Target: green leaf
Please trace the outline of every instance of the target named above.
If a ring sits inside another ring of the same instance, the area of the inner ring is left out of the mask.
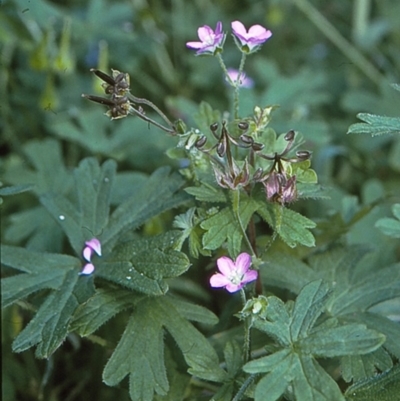
[[[218,359],[215,352],[208,342],[186,319],[181,316],[175,307],[173,298],[165,297],[147,298],[137,304],[124,333],[118,345],[103,371],[103,379],[107,385],[116,385],[128,374],[130,379],[130,394],[132,401],[153,399],[154,392],[161,395],[167,393],[169,388],[163,357],[163,327],[167,330],[172,336],[181,350],[183,357],[190,368],[190,373],[206,380],[221,381],[225,380],[226,374],[218,365]]]
[[[32,184],[25,184],[21,185],[11,186],[0,188],[0,196],[9,196],[18,194],[32,190],[32,188],[35,186]]]
[[[265,395],[268,394],[268,400],[274,401],[279,399],[286,389],[292,378],[292,368],[293,364],[294,356],[293,354],[288,354],[287,356],[275,365],[273,369],[271,369],[269,374],[265,375],[258,383],[256,387],[255,394],[255,401],[261,401],[265,400]],[[249,365],[247,363],[244,368],[245,368]]]
[[[89,283],[90,278],[79,276],[74,268],[73,270],[66,270],[64,279],[60,289],[51,293],[40,307],[35,316],[17,337],[14,341],[12,347],[14,352],[21,352],[37,344],[37,348],[35,354],[37,358],[48,358],[62,343],[68,333],[68,326],[72,316],[78,305],[86,301],[93,294],[93,285]]]
[[[271,336],[275,339],[281,344],[287,346],[291,345],[290,330],[290,325],[291,321],[289,313],[285,304],[278,298],[274,296],[269,296],[271,297],[267,297],[268,302],[265,311],[266,319],[259,319],[254,322],[254,327],[260,330],[265,332]]]
[[[216,188],[209,185],[203,183],[202,185],[195,187],[189,187],[185,188],[185,192],[186,192],[195,197],[198,201],[205,202],[213,202],[211,203],[220,202],[224,203],[228,200],[224,192],[220,188]]]
[[[295,399],[299,401],[344,401],[341,391],[337,384],[333,379],[315,360],[311,355],[302,355],[295,358],[294,363],[292,368],[295,373],[293,384]]]
[[[176,174],[170,174],[170,168],[161,168],[156,171],[150,176],[145,184],[131,197],[126,201],[117,207],[110,217],[109,223],[101,236],[102,242],[106,243],[110,242],[115,243],[119,235],[123,232],[137,228],[149,219],[165,211],[178,206],[186,202],[189,198],[184,192],[178,193],[177,192],[183,184],[182,178]]]
[[[54,254],[34,252],[21,248],[12,246],[1,245],[1,260],[3,264],[24,272],[26,274],[20,274],[10,277],[1,279],[2,292],[1,290],[2,304],[3,308],[13,303],[18,300],[26,297],[32,293],[44,289],[58,289],[62,284],[65,279],[65,275],[68,270],[72,270],[78,275],[80,264],[79,260],[71,256]]]
[[[375,225],[378,229],[379,229],[385,234],[393,238],[400,238],[400,204],[396,204],[392,206],[392,211],[394,215],[397,218],[382,218],[377,221]]]
[[[346,322],[355,322],[363,324],[372,329],[376,329],[386,337],[386,342],[385,340],[384,347],[393,355],[397,357],[395,358],[400,358],[400,343],[398,340],[400,337],[400,325],[397,323],[383,316],[374,313],[366,312],[360,312],[356,313],[350,313],[346,315],[341,316],[341,319]]]
[[[316,356],[323,357],[330,357],[360,354],[365,354],[374,351],[382,345],[385,341],[385,336],[376,331],[367,329],[365,325],[355,324],[346,324],[348,325],[332,328],[318,329],[311,333],[305,338],[300,340],[299,345],[301,352],[306,354],[311,353]]]
[[[231,207],[228,207],[223,209],[219,212],[200,223],[202,228],[207,231],[203,237],[203,245],[205,249],[216,250],[227,240],[229,253],[231,255],[236,255],[240,253],[242,238],[243,240],[243,233],[239,223]],[[240,216],[243,227],[247,227],[248,224],[253,214],[259,207],[257,203],[250,198],[243,198],[241,201],[239,206]]]
[[[96,263],[96,274],[103,278],[121,285],[130,289],[152,295],[160,295],[165,293],[169,289],[164,278],[176,277],[185,272],[189,266],[189,261],[186,255],[180,252],[175,250],[175,244],[180,236],[180,232],[169,232],[153,237],[127,241],[119,243],[108,257]]]
[[[192,208],[188,209],[186,213],[176,216],[172,225],[176,228],[182,229],[181,240],[180,238],[178,249],[181,249],[184,241],[187,237],[189,240],[189,249],[190,253],[193,257],[198,258],[199,254],[206,256],[210,256],[211,253],[203,248],[201,242],[201,236],[203,232],[200,226],[200,218],[196,217],[196,208]]]
[[[307,335],[310,329],[323,311],[329,294],[329,287],[319,279],[306,285],[302,290],[298,296],[295,303],[293,313],[293,318],[290,326],[290,330],[292,341],[295,341]]]
[[[76,191],[78,198],[79,210],[82,217],[81,223],[93,236],[97,237],[103,230],[107,223],[109,214],[110,193],[116,170],[116,163],[112,160],[108,160],[100,167],[96,159],[92,158],[85,158],[74,171],[74,175],[76,186]]]
[[[366,113],[360,113],[356,115],[359,119],[364,121],[366,123],[360,123],[352,124],[349,128],[347,133],[350,134],[354,133],[359,134],[370,134],[373,136],[387,134],[400,134],[400,118],[396,117],[390,117],[382,116]]]
[[[377,369],[380,371],[385,371],[389,369],[393,366],[392,358],[384,348],[380,346],[376,351],[362,355],[349,355],[341,357],[342,375],[343,379],[347,382],[356,381],[370,377],[376,373]]]
[[[257,211],[260,216],[274,229],[286,244],[293,248],[298,245],[302,245],[310,247],[315,245],[315,240],[313,235],[308,229],[313,228],[317,225],[312,221],[298,213],[292,210],[277,204],[266,203],[265,201],[259,201],[258,203],[259,207]]]
[[[85,337],[93,333],[115,315],[125,309],[133,306],[139,301],[144,298],[144,295],[138,295],[120,288],[110,288],[106,289],[97,289],[94,295],[86,302],[78,307],[75,312],[70,325],[70,330],[77,332],[80,336]]]
[[[236,341],[232,340],[227,342],[224,351],[224,355],[228,373],[233,380],[237,373],[241,371],[243,364],[243,352],[240,345]]]
[[[262,373],[274,371],[278,367],[276,366],[280,364],[284,361],[286,361],[285,364],[291,359],[290,357],[292,353],[289,348],[286,348],[267,356],[259,358],[255,360],[249,362],[244,365],[243,370],[246,372],[255,374],[258,373]]]
[[[391,369],[381,374],[356,383],[349,387],[345,392],[346,400],[351,401],[394,401],[399,400],[400,388],[400,365],[396,365]]]
[[[263,283],[267,283],[269,285],[288,289],[297,295],[303,287],[308,283],[317,279],[318,279],[318,274],[307,265],[295,257],[286,252],[284,253],[270,249],[270,251],[264,255],[265,262],[260,269]]]

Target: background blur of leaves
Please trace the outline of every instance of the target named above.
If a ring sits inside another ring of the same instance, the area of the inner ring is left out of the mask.
[[[337,2],[292,0],[231,1],[137,0],[126,1],[104,0],[3,0],[0,5],[0,132],[0,172],[3,185],[28,185],[32,176],[30,154],[45,149],[52,154],[42,156],[60,170],[74,168],[83,157],[95,155],[101,162],[110,157],[119,161],[117,180],[126,180],[127,185],[140,178],[124,171],[135,169],[136,173],[149,173],[170,162],[164,151],[177,142],[138,119],[132,118],[109,122],[100,107],[81,98],[81,93],[101,94],[99,83],[88,70],[92,67],[109,72],[111,68],[130,73],[133,95],[150,99],[174,119],[182,118],[190,125],[195,125],[193,117],[201,100],[207,101],[215,109],[230,110],[231,98],[216,60],[194,56],[185,46],[187,40],[196,40],[198,26],[206,24],[213,27],[221,19],[225,31],[230,31],[230,22],[239,18],[246,26],[260,23],[273,31],[273,36],[257,55],[248,59],[245,72],[256,81],[255,89],[241,91],[241,116],[251,112],[254,105],[281,104],[271,123],[279,134],[292,128],[303,133],[308,149],[313,150],[313,166],[322,185],[331,187],[329,200],[300,202],[296,207],[319,224],[319,242],[347,232],[349,243],[371,243],[391,250],[386,256],[388,264],[395,257],[393,243],[374,224],[380,218],[391,215],[389,202],[383,202],[367,215],[375,201],[390,198],[399,200],[400,140],[398,136],[345,135],[349,125],[357,122],[356,114],[362,112],[395,117],[400,115],[400,95],[388,83],[400,83],[400,4],[397,0]],[[92,347],[83,354],[76,354],[78,338],[71,337],[61,353],[47,361],[37,361],[31,351],[11,356],[10,341],[25,323],[20,311],[9,309],[2,318],[6,325],[3,334],[3,358],[10,376],[18,382],[26,400],[40,393],[41,379],[52,369],[57,370],[59,387],[53,387],[58,398],[72,382],[84,387],[90,382],[87,399],[107,400],[112,398],[127,399],[127,392],[100,385],[101,371],[109,356]],[[28,192],[2,204],[2,241],[24,246],[25,235],[16,234],[27,215],[22,214],[38,206],[37,202]],[[360,64],[351,60],[329,39],[330,27],[323,22],[327,20],[340,36],[351,42],[374,68],[368,77]],[[228,67],[238,67],[239,55],[228,35],[223,56]],[[102,334],[110,341],[117,340],[121,329]],[[53,183],[62,193],[71,183],[66,181]],[[91,371],[82,371],[78,366],[91,366]],[[304,5],[311,5],[315,14],[308,12]],[[57,145],[49,139],[59,139]]]

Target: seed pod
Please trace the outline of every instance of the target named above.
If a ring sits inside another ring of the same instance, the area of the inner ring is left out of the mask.
[[[195,143],[195,147],[199,149],[203,147],[207,141],[207,137],[205,136],[201,136]]]
[[[254,174],[253,176],[253,180],[258,181],[261,179],[263,172],[262,168],[258,168]]]
[[[284,138],[287,141],[291,141],[293,140],[295,135],[295,131],[293,130],[288,131],[285,135]]]
[[[99,70],[93,68],[89,70],[92,72],[101,79],[110,85],[113,86],[115,85],[115,80],[110,76]]]
[[[255,151],[259,151],[263,149],[264,148],[264,144],[259,143],[255,142],[252,145],[252,149]]]
[[[218,128],[218,123],[216,122],[210,125],[210,129],[212,132],[216,132]]]
[[[250,136],[243,134],[239,137],[240,139],[240,140],[246,144],[252,145],[254,142],[253,138]]]
[[[296,152],[296,156],[301,160],[303,161],[307,160],[311,157],[311,153],[309,151],[305,150],[303,151],[298,151]]]
[[[217,147],[217,154],[221,157],[223,157],[224,156],[226,151],[226,147],[225,142],[220,142]]]
[[[238,124],[238,128],[242,130],[247,130],[249,128],[249,124],[248,123],[243,121],[244,122],[239,122]]]

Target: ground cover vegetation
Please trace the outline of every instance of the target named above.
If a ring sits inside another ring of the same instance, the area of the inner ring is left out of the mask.
[[[317,0],[203,1],[124,0],[46,1],[7,0],[0,3],[1,179],[1,203],[2,395],[4,400],[130,400],[383,401],[400,399],[400,50],[399,4],[396,0],[339,2]]]

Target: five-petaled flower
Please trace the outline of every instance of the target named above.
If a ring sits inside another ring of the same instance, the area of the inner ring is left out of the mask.
[[[83,257],[87,262],[80,273],[82,275],[90,275],[95,270],[95,266],[91,263],[91,258],[93,254],[94,253],[95,253],[99,256],[101,256],[101,243],[97,238],[93,238],[90,240],[85,242],[85,248],[84,248],[82,253]]]
[[[214,55],[217,51],[221,51],[225,39],[225,35],[222,30],[222,23],[217,21],[215,32],[209,26],[205,25],[199,28],[198,29],[198,35],[200,42],[191,41],[186,43],[186,47],[197,50],[196,55],[205,54],[210,54]]]
[[[237,83],[239,87],[247,88],[251,88],[254,86],[254,82],[252,78],[247,77],[245,73],[243,72],[241,73],[239,78],[239,70],[231,68],[228,68],[227,71],[230,81],[232,81],[235,85],[235,87]]]
[[[231,26],[233,33],[238,40],[237,43],[240,50],[246,53],[250,53],[258,50],[259,46],[269,39],[272,35],[271,31],[257,24],[250,27],[248,31],[240,21],[235,21],[231,23]]]
[[[255,270],[249,270],[251,263],[251,256],[247,253],[241,253],[234,261],[228,257],[223,256],[218,259],[217,262],[218,269],[221,273],[215,273],[210,279],[210,285],[213,287],[225,287],[227,291],[232,293],[238,291],[246,284],[257,279],[259,273]]]

